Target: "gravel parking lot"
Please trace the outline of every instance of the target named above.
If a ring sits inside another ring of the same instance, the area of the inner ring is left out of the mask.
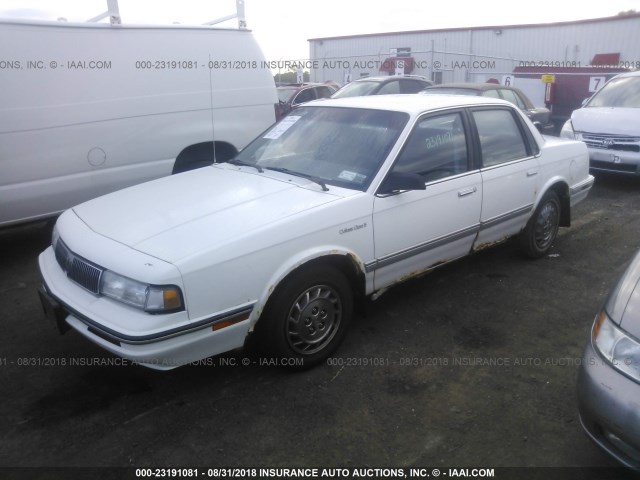
[[[489,249],[389,291],[378,300],[365,305],[338,352],[326,364],[306,372],[292,374],[239,352],[163,373],[119,361],[73,332],[61,337],[44,319],[36,293],[39,282],[37,255],[49,244],[49,231],[45,223],[0,230],[0,298],[3,332],[0,338],[0,380],[3,390],[0,406],[0,467],[76,467],[99,466],[140,467],[309,467],[328,468],[385,467],[588,467],[591,471],[616,465],[584,435],[577,414],[576,377],[583,347],[595,315],[610,287],[640,244],[640,180],[599,175],[589,198],[575,209],[572,228],[563,229],[550,255],[536,262],[522,258],[513,242]]]

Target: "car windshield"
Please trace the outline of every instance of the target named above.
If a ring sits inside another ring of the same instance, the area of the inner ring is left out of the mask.
[[[376,81],[356,81],[344,86],[331,97],[334,98],[342,98],[360,96],[365,96],[370,94],[380,83]]]
[[[409,115],[401,112],[352,108],[326,107],[302,107],[283,119],[241,151],[234,161],[266,169],[274,169],[311,178],[329,184],[364,191],[387,156],[408,120]]]
[[[481,93],[477,90],[470,89],[464,88],[428,88],[424,90],[423,89],[422,93],[427,94],[442,94],[459,95],[476,96]]]
[[[640,76],[634,77],[625,77],[614,79],[605,85],[589,102],[585,107],[613,107],[636,108],[640,108]]]
[[[298,89],[296,88],[288,88],[278,87],[277,90],[278,97],[280,102],[287,103]]]

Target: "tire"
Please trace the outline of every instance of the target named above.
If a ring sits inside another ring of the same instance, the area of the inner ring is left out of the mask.
[[[278,360],[277,364],[292,370],[301,370],[309,368],[323,361],[336,349],[343,339],[353,314],[353,294],[351,286],[343,273],[331,266],[315,266],[311,268],[295,272],[278,287],[269,301],[262,318],[258,323],[258,332],[265,348],[263,350],[272,355]]]
[[[547,254],[556,238],[558,231],[561,212],[560,201],[557,194],[553,191],[546,192],[524,230],[519,235],[520,243],[523,253],[531,258],[539,258]]]

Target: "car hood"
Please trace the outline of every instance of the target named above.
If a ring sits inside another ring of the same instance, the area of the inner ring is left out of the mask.
[[[620,135],[640,136],[640,109],[634,108],[629,108],[589,107],[585,107],[574,111],[571,118],[574,131],[579,132]]]
[[[273,223],[341,198],[337,193],[322,191],[320,186],[304,179],[273,172],[259,173],[249,167],[238,167],[222,164],[164,178],[122,190],[87,202],[73,208],[77,216],[95,232],[142,252],[172,263],[206,249],[231,243]]]
[[[606,304],[606,309],[607,313],[611,319],[625,330],[640,340],[640,252],[638,252],[610,294]]]

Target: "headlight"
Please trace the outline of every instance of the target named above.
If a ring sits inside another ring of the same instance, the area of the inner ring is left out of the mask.
[[[640,381],[640,343],[628,335],[614,324],[603,309],[597,317],[592,330],[592,341],[594,345],[598,350],[613,367],[637,381]]]
[[[560,133],[560,137],[574,140],[576,137],[572,124],[571,120],[570,119],[565,122],[565,123],[562,128]]]
[[[180,289],[175,286],[159,286],[151,285],[133,280],[115,273],[106,269],[101,275],[100,286],[100,293],[108,297],[134,307],[142,309],[150,313],[167,313],[181,310],[184,308]]]

